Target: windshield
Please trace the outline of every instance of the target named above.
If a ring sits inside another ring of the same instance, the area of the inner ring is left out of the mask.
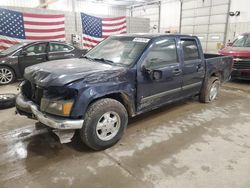
[[[27,44],[28,43],[21,43],[14,45],[5,50],[0,52],[2,54],[6,55],[14,52],[18,49]]]
[[[250,47],[250,35],[242,35],[238,37],[234,42],[232,46],[235,47]]]
[[[123,37],[119,36],[121,37],[110,37],[102,42],[86,54],[85,57],[88,58],[102,61],[103,62],[111,64],[118,64],[123,66],[127,66],[130,65],[135,62],[142,52],[146,46],[149,40],[150,39],[142,38],[140,38],[145,40],[138,40],[138,38],[132,37]]]

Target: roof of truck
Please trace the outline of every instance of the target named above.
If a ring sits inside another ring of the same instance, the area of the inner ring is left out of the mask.
[[[159,33],[155,34],[149,33],[129,33],[125,34],[115,35],[116,36],[121,36],[136,37],[148,38],[150,39],[164,36],[168,36],[181,37],[192,37],[192,35],[175,34]]]

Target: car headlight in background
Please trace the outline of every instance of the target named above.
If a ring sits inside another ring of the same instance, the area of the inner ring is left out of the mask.
[[[44,112],[55,115],[67,117],[70,116],[71,110],[73,106],[74,102],[73,100],[60,100],[52,99],[42,98],[41,101],[40,109],[43,113]]]

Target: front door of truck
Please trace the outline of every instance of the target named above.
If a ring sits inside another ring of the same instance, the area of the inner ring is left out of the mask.
[[[144,110],[155,107],[179,98],[181,92],[182,72],[181,65],[178,57],[179,57],[175,38],[171,37],[165,37],[158,39],[152,43],[145,53],[145,56],[141,59],[142,63],[137,65],[137,105],[138,111]]]
[[[183,38],[179,41],[181,41],[181,48],[183,60],[183,82],[182,84],[183,96],[190,96],[199,93],[201,88],[202,84],[205,74],[205,68],[204,61],[202,58],[202,52],[198,49],[202,49],[198,47],[198,41],[193,38]]]

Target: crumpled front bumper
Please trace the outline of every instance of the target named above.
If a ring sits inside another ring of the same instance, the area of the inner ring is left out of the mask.
[[[62,118],[49,115],[45,114],[38,110],[38,106],[33,102],[29,100],[24,96],[21,94],[19,94],[16,99],[16,105],[17,111],[25,112],[26,113],[32,115],[40,122],[52,128],[61,130],[80,129],[81,129],[83,124],[84,120],[74,120],[66,118]]]

